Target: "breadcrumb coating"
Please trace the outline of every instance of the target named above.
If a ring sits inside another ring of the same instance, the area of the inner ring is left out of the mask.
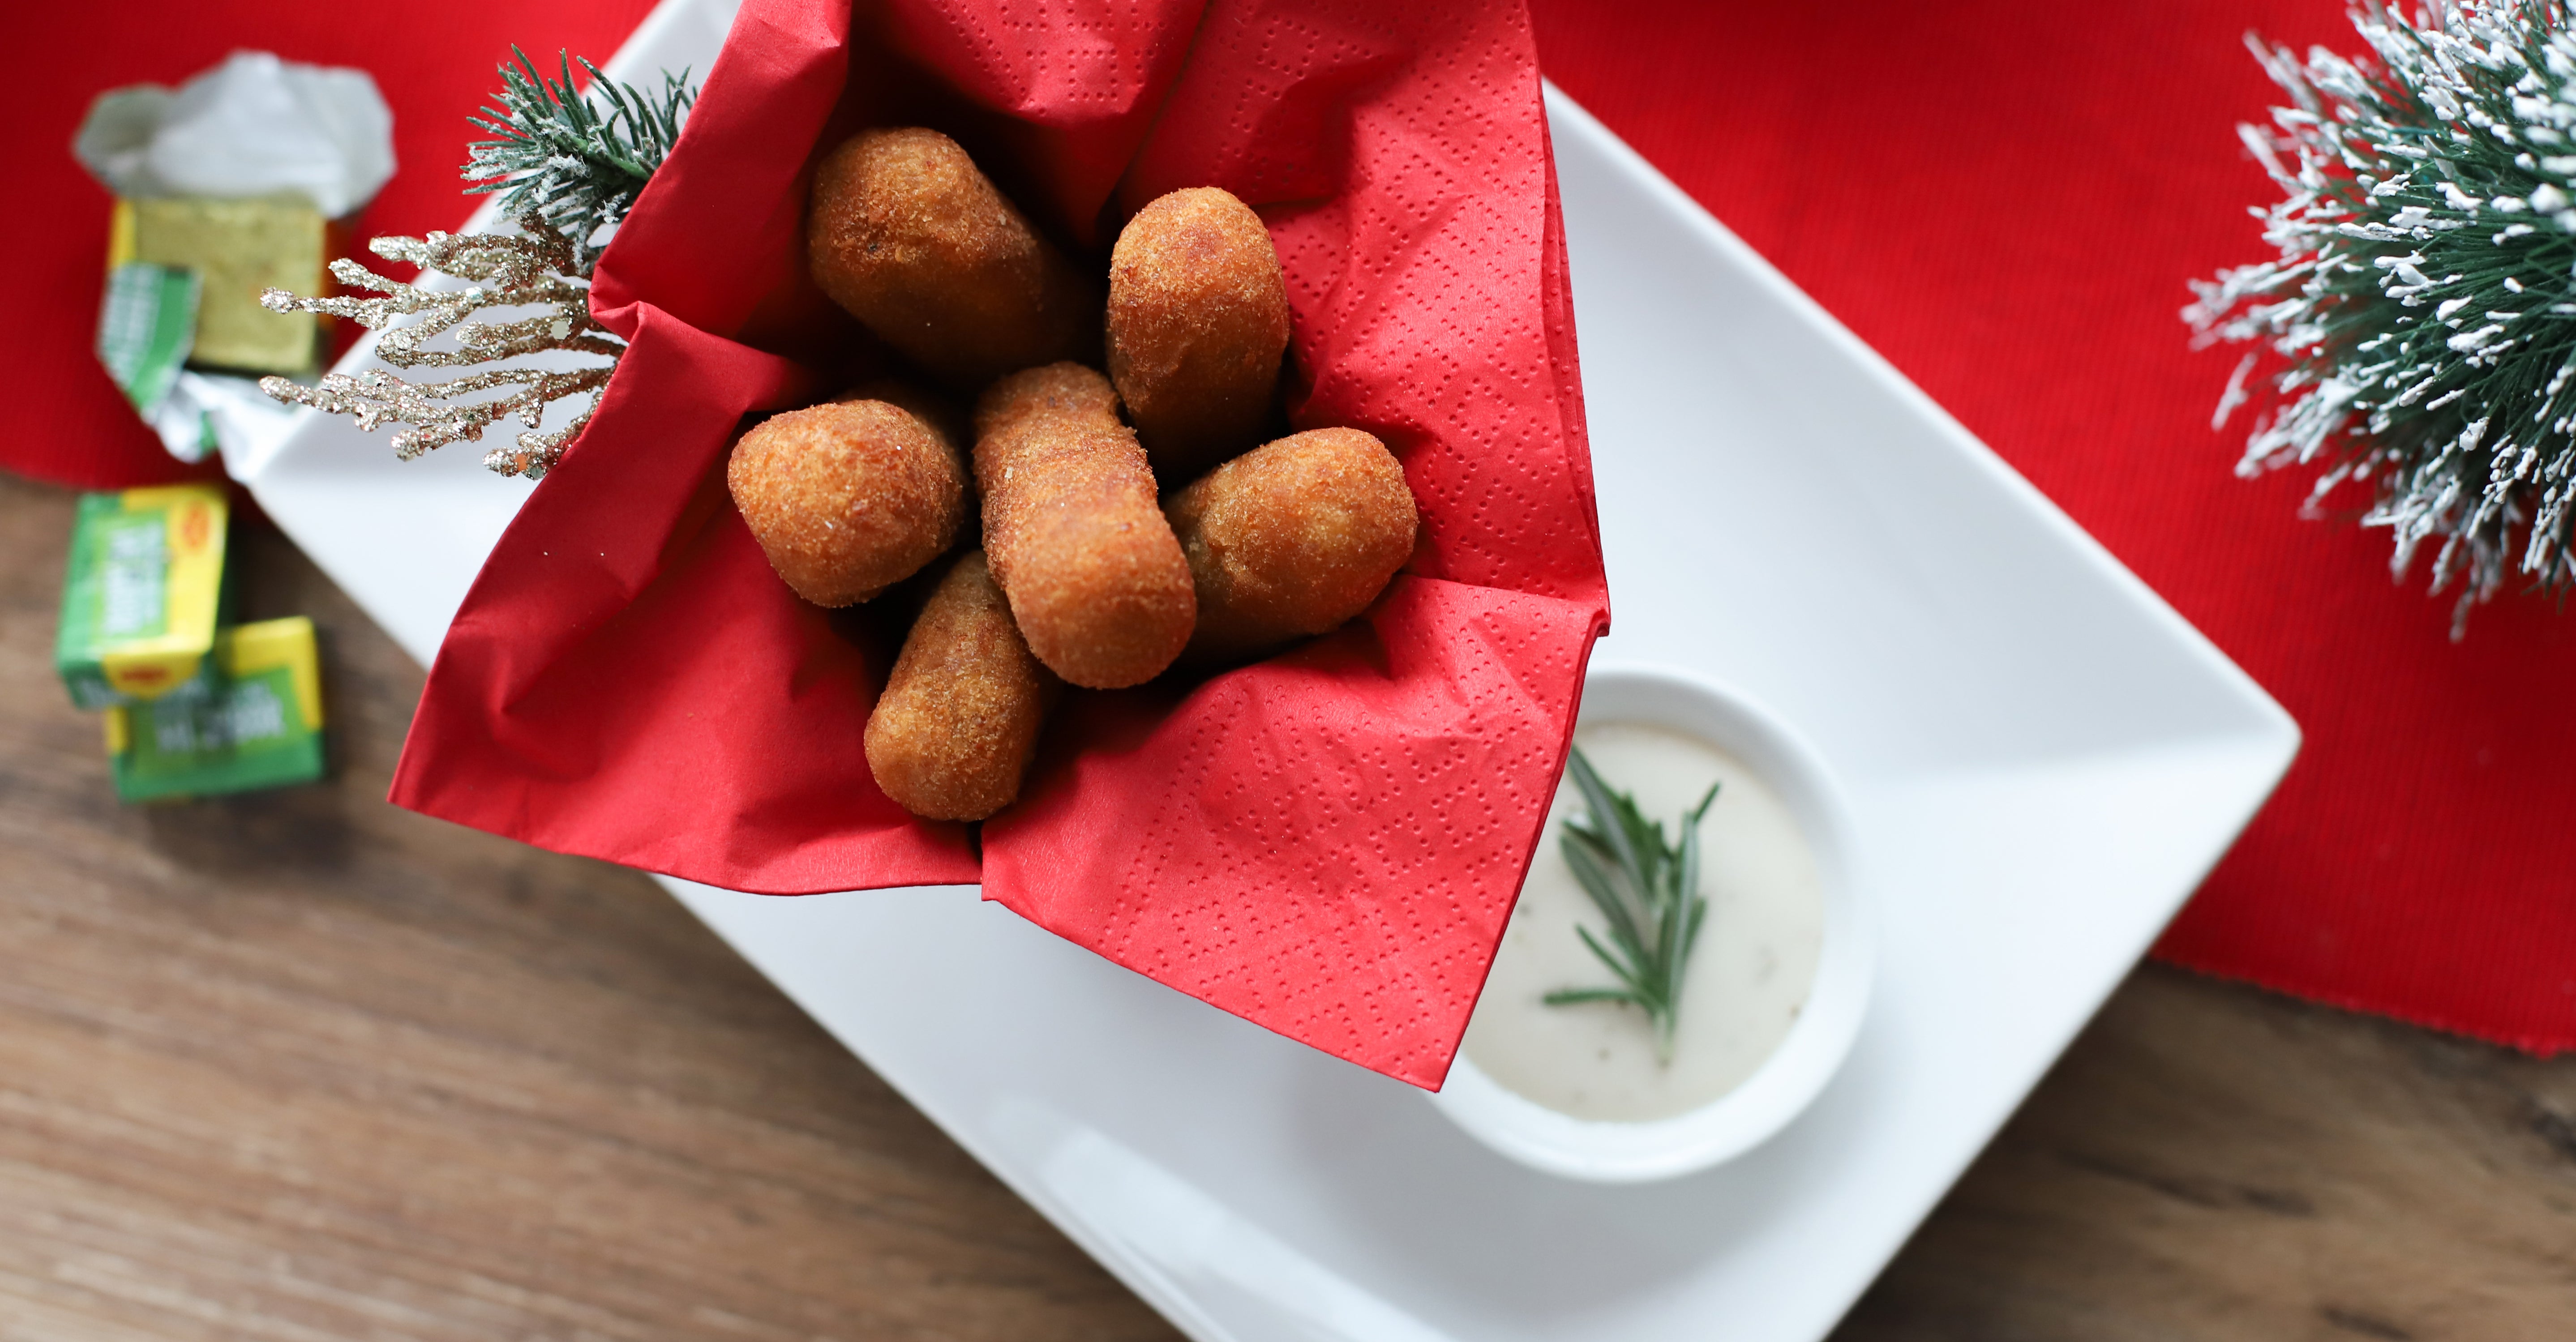
[[[1090,369],[1061,364],[1002,380],[978,404],[974,471],[983,496],[984,537],[993,572],[1034,655],[1070,684],[1107,690],[1142,683],[1167,668],[1187,644],[1196,614],[1190,568],[1156,501],[1153,474],[1132,433],[1117,422],[1105,380]]]
[[[1172,496],[1164,508],[1193,572],[1198,616],[1187,654],[1194,663],[1231,661],[1337,627],[1368,607],[1412,554],[1418,526],[1416,504],[1399,463],[1377,438],[1358,429],[1328,428],[1291,435],[1228,462]]]
[[[961,464],[965,458],[964,445],[971,442],[966,415],[958,403],[941,394],[912,383],[889,377],[875,377],[859,383],[832,399],[836,403],[869,400],[885,402],[912,414],[939,435],[957,453]]]
[[[1111,379],[1160,478],[1181,482],[1252,445],[1271,404],[1290,332],[1290,315],[1281,265],[1260,216],[1226,190],[1206,186],[1172,192],[1150,203],[1127,223],[1113,249],[1106,314],[1107,361]]]
[[[954,446],[919,417],[883,401],[863,400],[822,405],[775,415],[741,437],[730,454],[726,478],[733,501],[776,572],[803,599],[830,608],[864,601],[918,571],[953,545],[967,517],[966,471]]]
[[[808,222],[809,265],[818,287],[881,338],[932,374],[970,386],[1017,368],[1080,355],[1096,347],[1099,289],[1033,228],[952,139],[927,128],[863,130],[825,157],[817,169]]]
[[[987,818],[1015,800],[1035,752],[1046,711],[1057,690],[1056,679],[1030,654],[981,550],[967,550],[949,567],[916,620],[864,731],[864,749],[878,787],[909,812],[932,819],[971,821]]]
[[[1129,433],[1119,416],[1117,396],[1107,378],[1093,368],[1069,360],[1022,370],[992,383],[979,398],[973,415],[978,455],[997,449],[993,445],[1007,441],[1023,425],[1044,419],[1065,422],[1113,433]]]

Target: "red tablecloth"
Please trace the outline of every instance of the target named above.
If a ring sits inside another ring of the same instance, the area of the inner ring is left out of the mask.
[[[2576,1046],[2576,721],[2576,618],[2535,599],[2504,597],[2476,614],[2464,645],[2447,641],[2451,602],[2388,582],[2386,534],[2296,518],[2305,478],[2234,479],[2242,432],[2213,433],[2209,416],[2238,353],[2187,350],[2184,281],[2264,254],[2246,207],[2275,195],[2232,133],[2274,99],[2240,41],[2245,31],[2359,53],[2339,0],[2132,0],[1772,5],[1536,0],[1541,61],[1553,78],[2010,461],[2273,693],[2304,727],[2306,746],[2278,793],[2164,938],[2159,955],[2207,971],[2546,1051]]]
[[[2465,645],[2447,641],[2449,602],[2386,581],[2386,537],[2295,517],[2304,479],[2235,480],[2240,439],[2207,424],[2234,355],[2186,348],[2183,280],[2262,255],[2247,207],[2270,197],[2231,129],[2268,106],[2272,92],[2240,45],[2245,31],[2357,51],[2337,0],[1847,3],[1810,6],[1536,0],[1541,57],[1556,80],[2002,453],[2275,694],[2306,728],[2308,745],[2276,798],[2174,926],[2159,953],[2188,966],[2541,1050],[2576,1047],[2576,826],[2548,818],[2576,811],[2576,714],[2554,692],[2576,680],[2576,620],[2537,600],[2507,596],[2475,616]],[[425,25],[382,7],[315,7],[290,17],[234,0],[141,14],[115,6],[13,6],[0,25],[11,50],[58,53],[21,72],[23,113],[0,140],[0,170],[16,188],[0,354],[19,420],[0,445],[0,463],[48,478],[108,483],[166,469],[87,353],[107,206],[64,148],[90,95],[115,83],[182,79],[239,45],[373,69],[395,109],[402,170],[363,224],[369,232],[422,231],[461,219],[452,173],[467,135],[460,116],[488,91],[508,42],[606,55],[649,6],[642,0],[577,0],[536,8],[453,0]]]

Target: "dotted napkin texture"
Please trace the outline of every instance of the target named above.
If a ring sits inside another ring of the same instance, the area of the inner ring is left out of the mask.
[[[916,0],[879,6],[755,0],[745,5],[683,137],[601,263],[592,305],[634,343],[593,426],[535,493],[478,578],[436,664],[393,789],[397,803],[538,844],[738,889],[785,894],[980,880],[989,899],[1141,973],[1340,1057],[1429,1088],[1443,1080],[1534,847],[1566,749],[1586,655],[1608,622],[1556,198],[1528,20],[1518,6],[1433,3],[1001,4]],[[980,858],[964,827],[913,820],[875,790],[859,738],[900,630],[802,605],[769,571],[723,492],[721,464],[746,414],[802,403],[837,385],[854,332],[803,280],[799,222],[810,160],[859,125],[929,123],[956,135],[1034,218],[1090,263],[1141,204],[1180,186],[1224,185],[1261,211],[1286,265],[1295,323],[1288,405],[1293,426],[1355,425],[1381,436],[1403,461],[1425,523],[1417,555],[1373,609],[1330,637],[1201,683],[1065,697],[1019,805],[983,827]]]

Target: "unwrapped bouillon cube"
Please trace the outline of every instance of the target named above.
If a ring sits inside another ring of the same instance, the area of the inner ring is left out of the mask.
[[[201,281],[190,360],[191,364],[292,376],[310,370],[316,358],[317,324],[311,313],[275,313],[261,306],[260,294],[271,286],[302,294],[322,293],[327,255],[326,223],[319,211],[303,198],[291,194],[255,199],[188,198],[119,200],[111,221],[110,268],[137,261],[194,272]]]

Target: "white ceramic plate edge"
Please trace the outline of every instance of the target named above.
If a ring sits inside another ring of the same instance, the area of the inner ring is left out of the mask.
[[[1551,81],[1542,81],[1553,136],[1561,141],[1569,128],[1642,194],[1659,202],[1699,234],[1711,250],[1722,255],[1833,344],[1857,367],[1937,429],[1951,451],[2043,524],[2099,577],[2121,590],[2175,642],[2190,649],[2204,670],[2234,688],[2247,706],[2265,717],[2283,748],[2279,767],[2262,792],[2266,798],[2302,744],[2300,726],[2264,689],[2052,501],[1865,342]]]
[[[772,975],[764,966],[765,948],[757,938],[739,936],[714,901],[734,894],[658,874],[652,877],[854,1056],[1021,1199],[1194,1342],[1236,1342],[1233,1335],[1204,1314],[1186,1292],[1155,1267],[1104,1234],[1096,1233],[1090,1220],[1055,1195],[986,1136],[986,1130],[919,1085],[907,1069],[878,1065],[836,1012],[806,994],[795,975]]]

